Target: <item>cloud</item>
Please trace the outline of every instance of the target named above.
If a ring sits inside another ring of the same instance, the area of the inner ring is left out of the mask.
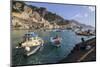
[[[75,14],[71,19],[80,18],[84,18],[88,17],[88,13],[83,13],[85,14],[77,13],[79,14]]]
[[[91,6],[89,6],[88,9],[92,12],[96,11],[95,10],[95,7]]]
[[[79,13],[77,14],[75,14],[72,18],[72,19],[77,18],[79,18],[83,16]]]

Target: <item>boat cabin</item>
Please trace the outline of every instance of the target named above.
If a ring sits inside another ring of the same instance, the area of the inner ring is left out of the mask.
[[[24,36],[24,41],[28,41],[37,40],[38,36],[39,35],[37,35],[33,32],[28,32],[30,33],[26,33]]]

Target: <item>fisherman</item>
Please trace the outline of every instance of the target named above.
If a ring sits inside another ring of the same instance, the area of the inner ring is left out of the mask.
[[[80,47],[80,49],[84,50],[85,48],[86,50],[86,44],[84,38],[81,38],[82,43]]]
[[[57,35],[52,39],[58,39],[58,35]]]

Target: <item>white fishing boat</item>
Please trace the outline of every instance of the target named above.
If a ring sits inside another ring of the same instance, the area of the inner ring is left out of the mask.
[[[27,32],[23,38],[24,41],[20,44],[20,47],[24,47],[25,53],[25,55],[29,56],[35,53],[43,46],[44,42],[42,38],[38,37],[38,35],[37,35],[33,32],[29,32],[28,34]]]

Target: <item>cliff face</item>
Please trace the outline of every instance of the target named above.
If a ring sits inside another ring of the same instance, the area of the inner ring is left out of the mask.
[[[51,26],[50,23],[41,16],[40,15],[37,11],[32,9],[32,8],[27,5],[23,4],[25,3],[19,2],[15,2],[13,3],[12,12],[12,25],[13,29],[34,29],[47,28],[52,28],[52,24]],[[23,7],[22,8],[22,6],[23,6]]]
[[[72,29],[78,29],[83,28],[81,24],[73,20],[66,20],[64,19],[60,16],[55,13],[54,13],[47,11],[47,9],[43,7],[39,7],[41,8],[34,6],[25,4],[24,2],[18,1],[13,1],[12,6],[12,28],[15,29],[48,29],[57,28]]]

